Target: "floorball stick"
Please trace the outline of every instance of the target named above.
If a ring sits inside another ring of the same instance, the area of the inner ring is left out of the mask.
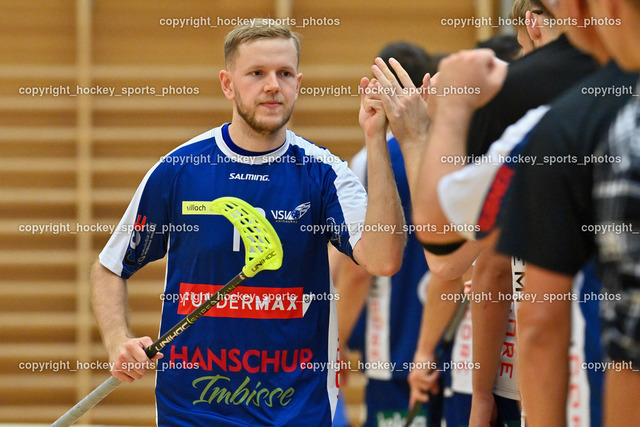
[[[277,234],[265,217],[249,204],[240,199],[232,197],[223,197],[210,202],[209,209],[211,213],[223,215],[237,228],[244,243],[245,249],[245,264],[240,273],[156,341],[144,350],[150,360],[168,344],[204,315],[209,310],[248,278],[252,277],[262,270],[277,270],[282,266],[283,253],[281,243]],[[68,427],[121,384],[120,380],[111,376],[52,424],[56,427]]]
[[[462,322],[469,300],[464,298],[457,308],[443,335],[442,340],[436,351],[435,358],[436,365],[439,365],[447,348],[453,341],[456,332]],[[422,408],[423,402],[416,401],[408,414],[404,426],[409,427]]]

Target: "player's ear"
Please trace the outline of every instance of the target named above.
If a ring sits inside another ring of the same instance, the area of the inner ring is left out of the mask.
[[[228,70],[220,70],[219,77],[220,81],[222,90],[225,96],[228,100],[232,100],[235,98],[233,85],[231,76]]]
[[[526,19],[525,21],[528,25],[526,27],[527,32],[530,38],[534,43],[534,44],[540,40],[542,36],[539,26],[542,22],[539,22],[539,15],[535,14],[528,10],[525,15]]]

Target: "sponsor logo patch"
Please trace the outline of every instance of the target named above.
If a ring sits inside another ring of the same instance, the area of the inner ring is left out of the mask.
[[[204,316],[215,317],[265,319],[285,319],[300,318],[304,317],[303,291],[302,287],[285,288],[240,286],[232,293],[227,295],[207,312]],[[180,298],[177,313],[183,315],[189,314],[208,299],[223,286],[220,285],[180,283]]]

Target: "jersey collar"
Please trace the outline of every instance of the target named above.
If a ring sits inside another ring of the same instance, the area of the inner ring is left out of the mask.
[[[292,132],[287,129],[285,141],[281,146],[272,151],[264,152],[251,152],[243,149],[234,144],[228,136],[227,128],[229,123],[223,125],[214,129],[214,137],[217,145],[224,155],[230,158],[235,162],[255,165],[256,164],[268,164],[278,160],[287,150],[290,144],[292,137]],[[229,143],[224,137],[227,136]]]

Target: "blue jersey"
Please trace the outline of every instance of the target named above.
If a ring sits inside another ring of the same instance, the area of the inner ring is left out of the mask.
[[[406,378],[409,374],[408,365],[413,359],[417,344],[422,316],[423,302],[425,298],[428,268],[423,250],[414,233],[409,232],[406,247],[404,251],[401,269],[391,277],[374,277],[367,303],[367,315],[365,347],[365,358],[368,363],[367,375],[372,378],[382,380]],[[398,141],[390,134],[387,143],[392,167],[407,224],[411,226],[411,198],[403,158]],[[352,160],[351,167],[366,185],[366,150],[362,149]]]
[[[144,178],[118,227],[100,256],[100,263],[126,280],[147,263],[168,255],[160,334],[165,332],[238,273],[244,265],[244,249],[233,225],[222,216],[207,214],[205,202],[224,196],[239,197],[265,213],[281,239],[284,255],[282,268],[276,271],[264,271],[245,282],[163,350],[164,357],[158,364],[156,383],[158,425],[296,425],[313,420],[313,425],[330,425],[338,396],[337,330],[334,293],[330,283],[327,250],[328,241],[350,256],[361,234],[366,208],[366,191],[344,162],[288,130],[283,146],[269,153],[247,153],[232,142],[226,125],[206,132],[175,149],[155,165]]]

